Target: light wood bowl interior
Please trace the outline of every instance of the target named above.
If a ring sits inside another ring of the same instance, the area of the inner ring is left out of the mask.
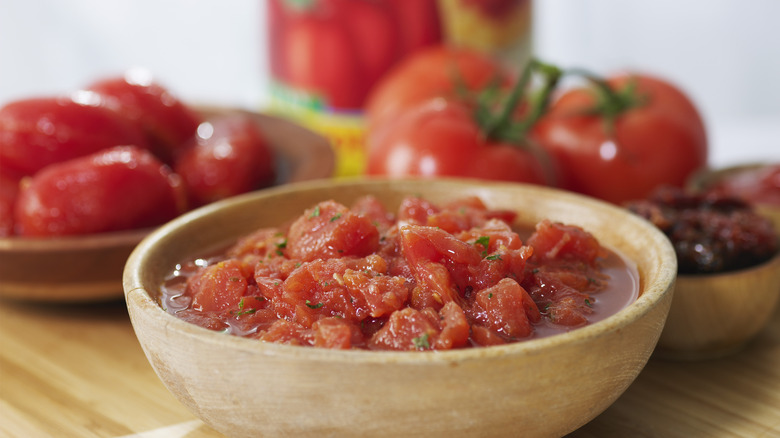
[[[230,437],[269,436],[394,436],[562,436],[583,425],[607,408],[632,382],[645,365],[656,344],[671,303],[677,265],[673,250],[667,239],[651,224],[617,207],[569,193],[536,186],[456,180],[386,180],[343,179],[326,182],[299,183],[245,195],[198,209],[154,231],[133,251],[124,271],[125,296],[134,330],[149,361],[164,384],[188,409],[212,427]],[[375,195],[392,209],[407,195],[419,195],[436,203],[476,194],[490,207],[516,209],[521,223],[533,224],[544,218],[579,225],[592,232],[601,242],[635,262],[640,276],[641,295],[636,302],[605,320],[563,334],[503,346],[440,352],[341,351],[274,344],[213,332],[178,319],[158,306],[159,286],[176,263],[233,240],[257,228],[277,225],[300,214],[306,208],[328,198],[347,203],[365,194]]]
[[[775,310],[780,296],[780,253],[769,261],[753,268],[728,273],[709,275],[678,275],[672,305],[656,351],[656,356],[669,359],[686,360],[698,360],[719,358],[736,352],[742,348],[765,327]]]
[[[122,274],[125,262],[133,249],[151,230],[131,230],[119,232],[56,238],[0,238],[0,298],[31,301],[78,302],[121,299],[122,295]],[[276,153],[278,174],[276,184],[280,184],[331,177],[335,166],[335,159],[329,143],[322,137],[295,124],[282,119],[238,109],[218,107],[198,107],[206,118],[215,117],[229,113],[243,113],[252,116],[267,136]]]

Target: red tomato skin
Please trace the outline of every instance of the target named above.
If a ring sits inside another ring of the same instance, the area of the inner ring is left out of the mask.
[[[595,103],[592,93],[583,89],[574,89],[563,94],[552,106],[549,112],[535,127],[533,135],[548,151],[559,167],[560,184],[562,188],[599,198],[617,204],[630,200],[644,198],[658,185],[665,184],[682,187],[693,172],[707,165],[708,155],[706,133],[702,119],[691,102],[675,87],[658,79],[636,74],[639,95],[646,95],[648,100],[645,105],[631,109],[616,118],[612,135],[606,131],[602,117],[580,114]],[[618,76],[609,80],[610,84],[618,86],[626,83],[628,76]]]
[[[387,0],[387,4],[393,11],[400,30],[401,52],[402,56],[408,55],[424,47],[442,42],[442,33],[440,15],[437,0]]]
[[[140,147],[147,147],[146,139],[141,131],[119,114],[100,105],[98,96],[90,95],[95,104],[86,104],[68,97],[48,97],[20,100],[9,103],[0,109],[0,160],[5,170],[22,175],[32,175],[48,165],[91,154],[105,148],[121,145],[132,145]]]
[[[19,180],[5,172],[0,167],[0,237],[7,237],[14,234],[14,220],[13,213],[16,200],[19,190]]]
[[[324,15],[302,14],[288,17],[287,28],[284,37],[286,57],[282,67],[290,86],[302,89],[321,98],[323,104],[333,109],[354,109],[360,107],[368,88],[365,78],[361,76],[361,68],[358,60],[354,55],[355,50],[348,32],[338,21],[333,14]]]
[[[366,84],[366,89],[360,103],[361,108],[370,89],[382,76],[400,58],[400,41],[401,37],[394,13],[385,3],[360,0],[328,0],[338,13],[340,23],[348,29],[361,69],[360,75]]]
[[[228,197],[265,187],[273,183],[275,175],[274,153],[265,135],[251,117],[240,115],[222,117],[206,122],[209,126],[203,125],[202,134],[197,134],[188,144],[175,162],[174,169],[183,179],[191,206],[199,206]]]
[[[393,123],[389,123],[383,135],[377,135],[369,138],[367,175],[384,175],[393,177],[410,176],[432,177],[439,176],[465,177],[542,184],[550,184],[548,171],[536,157],[526,149],[507,144],[486,142],[468,107],[455,102],[438,99],[427,102],[401,116]]]
[[[479,51],[436,44],[417,51],[402,60],[386,73],[372,90],[366,103],[366,125],[370,135],[411,109],[426,101],[437,97],[450,98],[455,95],[456,85],[460,80],[468,90],[479,90],[485,88],[492,80],[498,80],[504,84],[510,83],[509,74],[494,60]]]
[[[148,151],[134,147],[119,147],[103,150],[95,154],[51,165],[22,183],[15,210],[16,231],[21,236],[44,236],[77,235],[140,228],[161,224],[183,212],[183,195],[179,178]]]
[[[125,76],[101,79],[86,88],[103,96],[107,106],[115,110],[133,122],[145,133],[153,153],[168,164],[181,148],[195,133],[202,120],[201,116],[171,93],[168,89],[153,81],[143,73],[139,75],[129,71]]]

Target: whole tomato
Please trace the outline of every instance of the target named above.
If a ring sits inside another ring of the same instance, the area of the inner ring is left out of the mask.
[[[399,80],[398,84],[408,86],[413,92],[403,104],[405,109],[394,116],[380,120],[368,133],[367,174],[398,177],[407,175],[428,177],[443,176],[463,177],[531,183],[543,185],[556,185],[557,168],[546,152],[528,139],[528,132],[547,106],[549,98],[561,75],[561,70],[534,60],[526,68],[519,80],[508,91],[499,83],[478,92],[444,93],[446,97],[433,97],[425,100],[425,90],[419,91]],[[525,98],[534,75],[542,75],[543,86],[533,94],[534,98]],[[454,80],[450,79],[439,89],[455,88]]]
[[[418,51],[403,60],[387,73],[371,92],[366,104],[366,122],[369,133],[375,132],[388,121],[429,99],[439,97],[448,99],[457,97],[465,91],[483,90],[493,81],[506,85],[510,84],[511,80],[510,74],[502,68],[497,61],[476,50],[442,45],[434,45]]]
[[[546,115],[535,126],[533,136],[557,161],[563,188],[619,204],[628,200],[644,198],[660,184],[682,186],[692,173],[706,165],[708,157],[706,130],[700,114],[687,96],[679,89],[667,81],[644,74],[621,74],[610,77],[605,81],[596,80],[597,88],[578,88],[567,91],[555,101]]]
[[[138,128],[120,114],[103,106],[101,98],[93,93],[75,93],[73,97],[56,97],[32,98],[11,102],[0,109],[0,162],[4,171],[11,172],[20,176],[33,174],[48,165],[91,154],[105,148],[121,145],[134,145],[140,147],[147,147],[146,138]]]
[[[529,144],[514,144],[502,141],[493,141],[486,138],[482,129],[475,121],[472,108],[460,102],[439,99],[429,101],[404,114],[391,124],[387,134],[377,138],[369,146],[367,171],[368,175],[407,176],[449,176],[511,181],[550,185],[555,181],[554,169],[542,150]]]
[[[184,211],[185,202],[180,180],[170,169],[146,150],[130,146],[120,146],[103,150],[94,154],[50,165],[22,182],[15,208],[15,223],[17,234],[24,236],[50,236],[77,235],[146,227],[160,224],[173,218]]]
[[[4,172],[0,168],[0,238],[10,236],[14,234],[14,221],[13,214],[15,203],[19,189],[19,180]]]
[[[200,115],[181,101],[166,88],[154,81],[150,73],[143,70],[131,70],[122,76],[105,78],[91,84],[86,88],[101,95],[105,104],[136,124],[145,134],[152,151],[157,157],[169,163],[186,142],[194,135],[199,124],[202,120]]]
[[[273,182],[275,174],[275,165],[273,151],[265,135],[250,116],[236,115],[226,116],[203,123],[187,148],[176,161],[174,169],[182,178],[187,191],[191,206],[197,206],[267,186]]]

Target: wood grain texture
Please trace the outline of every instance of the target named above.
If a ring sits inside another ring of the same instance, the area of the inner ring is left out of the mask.
[[[143,433],[193,421],[195,417],[168,392],[149,365],[134,334],[123,302],[88,305],[44,306],[0,301],[0,436],[10,438],[111,438]],[[682,438],[697,437],[720,438],[780,438],[780,313],[776,310],[767,327],[740,351],[726,358],[696,362],[673,362],[652,358],[631,386],[603,413],[569,436],[573,438]],[[220,438],[224,436],[203,424],[180,438]]]

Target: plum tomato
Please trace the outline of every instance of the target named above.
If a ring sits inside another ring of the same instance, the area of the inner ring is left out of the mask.
[[[103,106],[101,98],[94,93],[80,92],[69,96],[32,98],[10,102],[0,109],[0,161],[5,171],[15,172],[21,175],[31,175],[48,165],[91,154],[110,147],[122,145],[131,145],[143,148],[147,147],[147,142],[142,132],[120,114]]]
[[[0,169],[0,237],[7,237],[14,234],[14,223],[13,212],[16,199],[18,195],[19,187],[19,180],[13,177]]]
[[[454,97],[463,88],[467,90],[482,90],[494,81],[504,84],[512,83],[510,73],[502,68],[499,63],[485,54],[476,50],[440,45],[433,45],[417,51],[402,60],[391,69],[375,86],[368,97],[365,109],[366,124],[369,135],[407,111],[428,100],[439,97],[447,99]]]
[[[265,187],[273,183],[275,175],[275,160],[273,151],[267,138],[255,121],[249,116],[236,114],[218,118],[202,123],[198,129],[197,134],[187,145],[174,164],[174,169],[183,179],[191,206],[200,206],[221,199]]]
[[[202,120],[201,116],[182,102],[168,89],[155,81],[149,73],[143,70],[130,70],[123,76],[106,78],[88,85],[87,89],[97,93],[103,97],[104,103],[135,123],[146,135],[152,151],[157,157],[169,164],[175,155],[188,140],[195,135],[198,126]]]
[[[433,100],[402,115],[393,123],[388,124],[389,128],[384,135],[371,138],[368,147],[367,174],[372,175],[385,175],[395,177],[410,175],[427,177],[442,176],[466,177],[550,185],[555,183],[555,171],[544,151],[530,143],[522,144],[487,140],[477,124],[469,107],[455,101]]]
[[[643,74],[627,74],[610,76],[594,89],[582,87],[566,91],[553,103],[548,112],[535,126],[532,135],[542,146],[548,150],[559,166],[562,188],[619,204],[628,200],[644,198],[659,185],[682,186],[693,172],[707,165],[708,151],[705,127],[700,114],[689,98],[676,86],[665,80]]]
[[[91,155],[70,160],[48,166],[32,177],[23,180],[15,209],[16,233],[23,236],[46,236],[86,234],[140,228],[157,225],[173,218],[184,211],[184,196],[178,176],[146,150],[130,146],[121,146],[107,149]]]

